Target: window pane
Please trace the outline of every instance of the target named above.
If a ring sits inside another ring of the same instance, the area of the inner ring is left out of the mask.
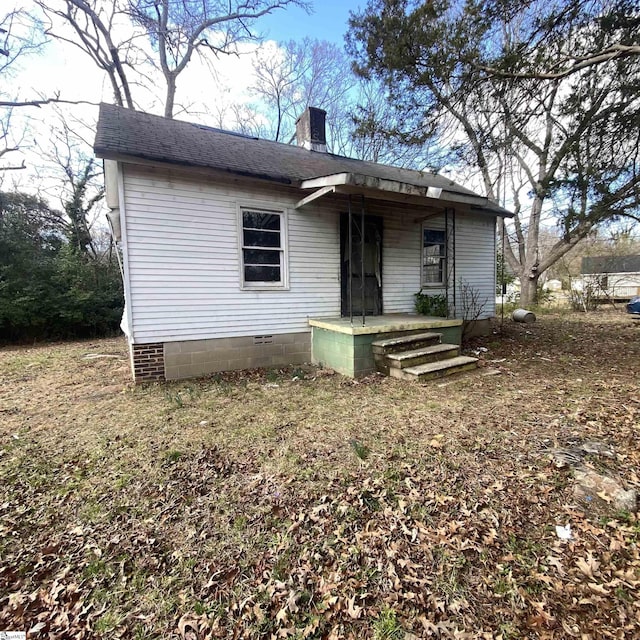
[[[243,257],[245,265],[280,265],[280,252],[276,251],[255,249],[245,249],[243,252]]]
[[[424,245],[431,244],[440,244],[444,245],[445,241],[445,232],[438,230],[424,229]]]
[[[274,231],[280,231],[280,216],[279,214],[250,211],[243,211],[243,227],[247,228],[271,230]]]
[[[281,282],[280,271],[280,266],[245,266],[244,270],[245,282]]]
[[[246,230],[243,231],[243,242],[244,246],[253,247],[269,247],[280,248],[280,233],[271,231],[260,231]]]
[[[268,283],[283,284],[283,276],[281,267],[285,255],[281,246],[282,241],[281,214],[274,212],[255,210],[242,210],[242,258],[244,274],[244,281],[248,283]]]
[[[441,263],[441,258],[437,256],[435,256],[425,255],[425,258],[423,264],[426,266],[439,266]]]
[[[441,267],[441,263],[434,265],[425,265],[423,270],[424,278],[425,283],[435,284],[442,283],[443,279],[443,272]]]
[[[424,249],[424,253],[425,257],[428,256],[444,257],[444,245],[425,245]]]
[[[446,256],[446,239],[444,230],[423,229],[423,284],[442,284],[444,279]]]

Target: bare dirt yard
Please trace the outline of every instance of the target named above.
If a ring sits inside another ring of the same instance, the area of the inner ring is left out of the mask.
[[[467,346],[481,354],[484,367],[474,374],[421,385],[375,376],[357,382],[312,367],[228,374],[195,381],[137,386],[130,383],[125,341],[120,339],[0,349],[0,630],[29,631],[29,638],[369,638],[389,640],[412,638],[640,638],[640,522],[634,512],[574,495],[575,478],[571,467],[558,468],[549,457],[552,449],[598,443],[614,454],[585,453],[584,466],[613,476],[627,489],[640,489],[640,326],[621,313],[543,315],[533,326],[505,322],[502,330]],[[570,539],[559,538],[558,524]]]

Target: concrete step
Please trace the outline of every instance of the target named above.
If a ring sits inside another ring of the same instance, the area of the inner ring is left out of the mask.
[[[394,353],[387,354],[385,357],[389,367],[398,368],[402,369],[440,360],[452,358],[459,355],[460,350],[459,345],[443,343],[439,343],[427,347]]]
[[[476,368],[478,359],[466,356],[455,357],[403,369],[395,368],[390,368],[389,373],[390,376],[409,380],[424,380],[436,378]]]
[[[374,355],[383,355],[413,349],[423,348],[440,342],[442,337],[442,333],[426,332],[425,333],[411,334],[394,338],[378,340],[372,342],[372,347]]]

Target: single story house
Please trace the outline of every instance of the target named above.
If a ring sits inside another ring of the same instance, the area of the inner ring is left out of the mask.
[[[495,314],[495,218],[511,215],[495,203],[442,176],[328,154],[325,135],[325,111],[309,107],[297,122],[297,145],[287,145],[104,104],[100,109],[94,150],[104,160],[107,202],[114,233],[122,249],[125,309],[122,325],[130,344],[133,375],[136,381],[187,378],[225,370],[317,362],[350,376],[374,371],[372,341],[437,328],[451,342],[460,341],[460,326],[466,316],[482,323]],[[418,316],[413,309],[418,291],[439,297],[446,305],[446,317]],[[475,308],[468,308],[470,290]]]
[[[581,290],[590,289],[596,297],[608,300],[627,300],[640,294],[640,255],[627,255],[625,256],[607,256],[583,257],[581,263],[581,273],[580,286]]]

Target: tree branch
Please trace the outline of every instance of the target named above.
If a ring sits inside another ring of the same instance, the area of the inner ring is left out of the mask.
[[[25,101],[0,101],[0,107],[4,108],[23,107],[35,107],[39,108],[49,104],[62,104],[79,105],[81,104],[93,106],[99,106],[99,103],[82,100],[69,100],[58,98],[48,98],[46,99],[37,99]]]
[[[532,79],[553,80],[562,79],[583,70],[615,60],[631,57],[640,56],[640,45],[629,45],[615,44],[601,51],[595,52],[587,56],[573,56],[566,58],[566,62],[573,61],[573,65],[557,72],[528,72],[524,73],[516,72],[511,72],[499,69],[495,67],[480,65],[471,63],[477,69],[491,75],[504,78],[519,79]]]
[[[23,159],[23,161],[21,165],[16,165],[0,166],[0,172],[7,171],[20,170],[25,169],[27,168],[25,163]]]

